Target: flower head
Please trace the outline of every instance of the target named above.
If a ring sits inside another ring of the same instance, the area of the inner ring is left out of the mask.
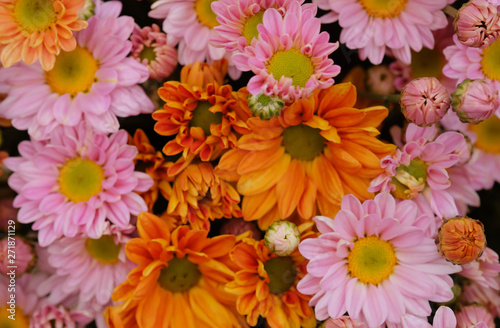
[[[420,126],[429,126],[439,121],[446,113],[450,106],[450,100],[448,92],[444,86],[435,78],[431,77],[425,77],[423,78],[415,79],[406,85],[401,92],[401,105],[402,111],[408,121]]]
[[[60,54],[61,50],[68,52],[74,50],[77,45],[73,31],[79,31],[87,27],[87,22],[80,20],[77,14],[84,6],[86,0],[2,0],[0,6],[0,60],[4,67],[9,67],[22,60],[29,66],[39,59],[42,68],[46,71],[50,70],[54,67],[56,56]]]
[[[76,327],[76,325],[85,325],[89,323],[93,320],[91,313],[84,311],[66,309],[63,305],[56,306],[52,304],[46,304],[34,313],[32,318],[30,321],[30,327],[33,328],[64,327]]]
[[[135,191],[144,192],[152,185],[152,179],[144,173],[134,171],[133,160],[137,153],[136,148],[127,144],[127,134],[124,130],[109,136],[96,134],[84,122],[76,127],[61,127],[53,132],[50,139],[46,141],[23,141],[19,146],[20,157],[12,157],[6,160],[6,165],[14,172],[9,179],[9,186],[18,193],[13,205],[20,208],[18,219],[21,223],[33,223],[33,229],[39,231],[38,238],[40,245],[45,246],[63,235],[74,238],[80,232],[97,239],[101,237],[107,220],[120,227],[128,226],[131,214],[136,215],[148,209],[143,200]]]
[[[280,115],[285,105],[285,102],[277,96],[268,96],[263,93],[260,93],[256,95],[249,94],[248,98],[248,102],[249,108],[252,112],[254,116],[260,117],[261,119],[266,120],[276,116]]]
[[[484,48],[493,42],[500,34],[500,18],[497,11],[497,5],[486,0],[472,0],[462,5],[456,16],[454,23],[456,33],[459,41],[466,46],[471,47]]]
[[[499,98],[498,96],[499,92],[490,81],[479,79],[474,80],[466,79],[458,85],[455,92],[451,94],[451,102],[453,110],[455,111],[462,122],[467,123],[477,124],[489,118],[500,106]]]
[[[491,315],[485,307],[474,305],[467,305],[469,306],[462,307],[456,315],[457,323],[457,328],[468,328],[472,327],[477,328],[486,328],[495,327],[494,320],[493,316]]]
[[[273,253],[279,256],[287,256],[291,254],[298,247],[300,240],[300,233],[297,227],[294,223],[287,221],[276,221],[268,228],[264,237],[264,245]]]
[[[369,327],[377,327],[386,321],[396,324],[402,320],[402,316],[406,314],[422,317],[428,316],[431,312],[428,301],[443,302],[453,299],[453,281],[449,275],[460,270],[460,267],[448,263],[438,253],[433,239],[425,236],[424,232],[417,226],[417,206],[410,200],[398,202],[389,194],[381,193],[372,200],[368,200],[362,203],[354,196],[348,195],[343,198],[341,209],[334,220],[326,217],[318,217],[314,219],[321,234],[318,238],[310,238],[301,242],[298,249],[310,261],[307,266],[307,275],[298,283],[298,290],[305,294],[314,295],[309,304],[315,306],[316,319],[339,318],[346,312],[352,319],[364,322]]]

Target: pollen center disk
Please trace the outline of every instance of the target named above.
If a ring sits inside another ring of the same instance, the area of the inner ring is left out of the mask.
[[[212,28],[219,25],[218,20],[217,22],[216,16],[213,12],[211,8],[211,3],[217,0],[196,0],[195,3],[195,9],[199,22],[205,25],[210,28]]]
[[[28,328],[30,324],[28,318],[24,315],[22,310],[20,309],[22,308],[17,307],[16,309],[15,316],[15,320],[10,319],[7,315],[2,315],[0,318],[0,327],[5,328]],[[9,311],[10,307],[4,306],[5,307],[0,307],[0,312],[3,313],[9,313],[9,316],[10,315]]]
[[[353,248],[350,252],[347,259],[348,263],[348,271],[351,276],[356,278],[363,283],[376,285],[380,283],[391,275],[397,262],[393,246],[390,242],[381,240],[376,236],[370,236],[356,240]]]
[[[496,115],[492,115],[491,117],[480,123],[476,125],[469,124],[469,129],[477,134],[477,140],[475,144],[475,147],[489,153],[500,154],[500,119]]]
[[[359,0],[359,2],[363,7],[369,16],[383,18],[388,18],[397,17],[405,7],[408,1],[409,0]]]
[[[200,127],[204,130],[205,136],[211,135],[210,127],[212,123],[217,124],[222,124],[222,113],[218,112],[214,113],[209,110],[212,105],[209,101],[200,101],[197,106],[192,112],[193,117],[191,119],[189,123],[189,127]]]
[[[186,257],[182,258],[177,258],[175,257],[168,262],[168,267],[162,268],[158,280],[158,282],[162,288],[175,293],[178,292],[184,292],[196,285],[201,277],[201,273],[198,268],[198,265],[189,261]]]
[[[269,60],[267,66],[268,70],[278,82],[282,76],[288,77],[292,79],[292,86],[304,87],[314,73],[314,67],[309,57],[301,53],[299,49],[291,49],[276,52]]]
[[[68,93],[72,96],[76,96],[80,92],[88,92],[95,80],[95,74],[99,67],[98,63],[88,49],[77,46],[73,51],[67,52],[62,51],[57,57],[53,69],[45,73],[46,80],[52,91],[62,95]]]
[[[14,17],[21,27],[30,34],[37,31],[45,31],[51,24],[55,23],[57,19],[53,4],[53,0],[20,0],[15,2],[14,13]]]
[[[87,238],[85,245],[86,249],[91,256],[96,259],[103,264],[116,264],[119,260],[118,256],[121,246],[120,244],[115,244],[113,236],[105,235],[98,239]]]
[[[98,194],[102,188],[102,182],[104,179],[104,171],[102,167],[91,160],[84,160],[79,157],[67,161],[60,170],[60,174],[58,180],[61,193],[71,201],[76,203],[89,200],[93,196]]]
[[[264,263],[264,267],[271,281],[268,284],[270,292],[277,295],[281,294],[287,291],[294,284],[297,273],[295,265],[291,257],[287,256],[288,257],[276,257],[269,260]]]
[[[251,44],[251,42],[254,37],[257,38],[259,33],[257,27],[258,25],[263,23],[263,16],[265,11],[261,10],[254,15],[248,18],[245,22],[243,27],[242,34],[246,39],[248,44]]]
[[[285,129],[283,133],[283,141],[282,143],[287,153],[294,159],[310,161],[317,157],[322,152],[325,147],[325,143],[327,140],[319,134],[321,130],[300,124],[296,126],[291,126]]]
[[[491,79],[500,81],[500,60],[499,62],[500,54],[500,37],[483,50],[482,60],[481,61],[482,71],[485,76]]]

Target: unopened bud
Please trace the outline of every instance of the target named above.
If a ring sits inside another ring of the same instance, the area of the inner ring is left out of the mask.
[[[250,94],[248,97],[248,105],[254,116],[259,117],[264,120],[267,120],[275,116],[280,116],[281,112],[284,107],[285,103],[281,98],[272,95],[268,96],[262,93],[255,95]]]
[[[297,227],[294,223],[286,221],[276,221],[270,226],[266,232],[264,239],[264,245],[273,253],[279,256],[287,256],[291,254],[298,246],[300,242],[300,233]]]
[[[487,119],[496,111],[499,106],[498,91],[490,82],[480,79],[473,80],[467,79],[458,85],[455,92],[451,94],[451,102],[453,110],[455,111],[462,122],[467,123],[477,124]]]
[[[493,42],[500,35],[500,20],[497,11],[497,5],[489,2],[486,0],[472,0],[463,5],[457,13],[454,23],[455,31],[460,42],[469,47],[484,48]]]

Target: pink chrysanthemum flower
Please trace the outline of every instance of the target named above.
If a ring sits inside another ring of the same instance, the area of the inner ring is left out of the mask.
[[[342,29],[340,36],[340,42],[345,43],[349,49],[359,49],[359,55],[362,60],[368,59],[374,64],[380,64],[387,50],[404,63],[409,64],[411,60],[411,50],[420,51],[423,46],[433,50],[434,45],[433,30],[441,29],[447,25],[446,15],[441,11],[447,4],[446,0],[427,1],[423,0],[406,0],[384,1],[362,0],[338,0],[329,2],[329,8],[338,14],[338,21]]]
[[[341,209],[334,220],[326,217],[318,217],[314,219],[321,234],[318,238],[310,238],[301,242],[299,249],[303,256],[310,260],[307,266],[308,274],[298,283],[298,289],[302,294],[314,295],[309,304],[315,307],[316,319],[340,318],[346,312],[353,319],[364,322],[369,327],[378,327],[385,322],[399,323],[403,315],[407,314],[422,317],[430,315],[431,309],[428,301],[443,302],[453,299],[453,279],[448,275],[459,271],[460,267],[447,262],[439,255],[433,239],[425,236],[424,232],[415,225],[417,214],[417,206],[410,200],[398,202],[388,193],[381,193],[372,200],[368,200],[362,203],[352,195],[344,196],[341,205]]]
[[[248,81],[248,90],[253,94],[263,93],[268,96],[275,95],[287,101],[308,97],[316,88],[324,89],[330,86],[335,82],[332,78],[339,74],[340,67],[333,64],[333,60],[327,57],[338,48],[338,43],[329,43],[329,34],[325,32],[320,33],[320,20],[314,17],[317,9],[315,5],[307,4],[302,6],[296,1],[291,3],[283,17],[277,9],[270,8],[265,11],[262,25],[258,26],[259,35],[257,40],[247,47],[244,53],[234,53],[233,58],[238,68],[244,71],[252,70],[255,75]]]
[[[487,247],[481,256],[476,261],[466,264],[462,265],[462,270],[459,274],[485,287],[488,287],[496,290],[500,290],[500,286],[496,279],[500,273],[500,268],[499,257],[497,253],[490,248]]]
[[[462,308],[456,315],[457,323],[457,328],[495,328],[494,317],[489,313],[487,309],[481,306],[473,305],[469,305]]]
[[[48,263],[56,270],[53,275],[40,284],[36,292],[40,295],[48,295],[48,302],[58,304],[71,295],[78,295],[79,304],[97,303],[103,308],[110,303],[114,288],[127,279],[127,274],[135,265],[125,257],[125,245],[130,238],[125,234],[130,234],[134,229],[133,225],[123,229],[107,224],[102,235],[99,239],[93,239],[83,235],[72,237],[64,237],[55,241],[47,247]]]
[[[108,133],[116,132],[119,128],[117,116],[122,117],[152,112],[155,107],[138,84],[148,79],[147,68],[128,56],[132,45],[128,39],[134,27],[133,18],[125,16],[118,17],[122,4],[117,1],[110,1],[96,7],[96,15],[90,18],[88,28],[75,34],[77,45],[74,50],[62,53],[57,57],[53,68],[46,73],[39,64],[30,65],[18,64],[0,70],[4,82],[0,84],[0,88],[7,87],[8,91],[7,98],[0,103],[0,112],[3,117],[11,119],[14,127],[21,130],[27,130],[34,139],[45,139],[57,125],[74,126],[83,121],[89,122],[97,132]]]
[[[435,214],[441,217],[453,217],[458,215],[458,209],[452,196],[447,190],[451,184],[447,170],[460,160],[460,150],[466,142],[464,136],[457,132],[446,132],[436,137],[437,131],[435,126],[423,128],[410,123],[406,132],[406,143],[402,150],[398,151],[393,155],[389,155],[381,159],[381,166],[386,171],[372,181],[368,190],[372,192],[390,192],[396,197],[402,199],[413,199],[418,202],[427,202]]]
[[[263,23],[263,16],[266,9],[271,8],[276,8],[282,15],[286,12],[290,4],[294,2],[302,4],[304,0],[221,0],[212,2],[212,11],[215,14],[220,25],[213,27],[217,34],[210,39],[211,44],[215,46],[225,47],[226,51],[237,51],[244,52],[247,46],[253,43],[253,39],[257,40],[259,32],[257,26]]]
[[[52,304],[47,304],[40,309],[36,311],[30,321],[30,328],[42,328],[61,327],[70,328],[80,326],[84,326],[91,322],[93,319],[92,315],[86,311],[72,310],[66,309],[63,305],[56,306]]]
[[[16,275],[18,276],[28,271],[33,267],[35,260],[35,255],[33,247],[26,241],[24,239],[17,236],[12,236],[9,238],[6,237],[0,240],[0,273],[6,274],[10,271],[9,267],[13,265],[16,267]],[[12,259],[15,262],[11,262]]]
[[[146,173],[134,172],[133,160],[138,152],[134,146],[127,145],[128,134],[123,130],[109,136],[94,133],[84,122],[76,127],[61,127],[54,131],[49,140],[43,141],[23,141],[19,146],[20,157],[12,157],[6,160],[7,167],[14,171],[8,181],[11,188],[18,193],[14,201],[14,207],[21,207],[17,219],[22,223],[33,223],[33,229],[39,231],[38,238],[40,245],[45,246],[62,236],[73,237],[81,232],[92,238],[99,239],[104,231],[106,219],[124,229],[129,223],[131,214],[136,215],[148,209],[144,201],[136,192],[145,192],[154,183]]]
[[[167,38],[166,34],[161,32],[158,25],[154,24],[151,27],[147,26],[141,29],[136,23],[131,36],[132,46],[132,57],[139,61],[148,68],[150,78],[153,79],[160,80],[169,77],[177,65],[177,51],[175,47],[175,42]]]
[[[471,304],[479,304],[486,307],[490,313],[494,316],[498,316],[500,313],[500,294],[497,289],[490,288],[489,286],[485,286],[473,281],[468,282],[462,288],[462,293],[460,299],[460,303]],[[500,276],[495,277],[496,283],[500,283]]]

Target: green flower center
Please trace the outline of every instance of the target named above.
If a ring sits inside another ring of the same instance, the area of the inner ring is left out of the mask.
[[[156,52],[154,47],[152,47],[144,46],[142,51],[140,52],[139,57],[141,61],[147,58],[148,64],[156,60]]]
[[[68,93],[73,96],[75,96],[81,92],[88,92],[95,80],[95,74],[100,66],[88,49],[77,46],[73,51],[67,52],[62,51],[56,58],[56,59],[53,69],[45,73],[46,80],[52,91],[61,95]]]
[[[308,125],[298,124],[300,125],[287,127],[283,132],[283,139],[282,143],[287,153],[294,159],[310,161],[317,157],[322,152],[326,145],[326,139],[320,134],[321,130],[307,126]]]
[[[422,48],[421,52],[416,52],[412,51],[410,67],[411,67],[411,74],[413,78],[428,77],[434,77],[438,78],[442,76],[442,69],[445,63],[445,59],[441,52],[440,52],[435,49]],[[433,58],[433,60],[429,60],[429,58]]]
[[[196,0],[195,3],[195,11],[197,15],[199,22],[205,25],[210,28],[212,28],[219,25],[218,20],[217,22],[216,16],[213,12],[211,8],[211,3],[217,0]]]
[[[200,127],[204,130],[205,136],[211,135],[210,127],[212,123],[217,125],[222,123],[223,113],[219,112],[214,113],[209,110],[212,105],[209,101],[200,101],[197,106],[192,112],[193,117],[191,119],[189,125],[191,127]]]
[[[477,134],[477,140],[475,144],[475,147],[489,153],[500,154],[500,119],[496,115],[492,115],[491,117],[480,123],[476,125],[469,124],[469,129]]]
[[[500,81],[500,37],[483,50],[482,60],[481,61],[482,71],[485,76],[491,79],[498,80]]]
[[[270,280],[268,284],[270,292],[277,295],[281,294],[287,291],[294,284],[297,273],[295,265],[291,257],[288,256],[284,257],[276,257],[271,259],[264,263],[264,268],[268,275]]]
[[[52,0],[18,0],[15,5],[13,14],[15,19],[24,30],[31,34],[33,32],[46,30],[50,25],[56,22],[57,18]]]
[[[297,49],[292,48],[290,49],[276,52],[269,60],[267,66],[268,71],[272,74],[274,78],[278,81],[284,76],[292,79],[292,86],[304,87],[314,73],[314,66],[310,58],[302,53]]]
[[[104,235],[98,239],[87,238],[85,245],[87,252],[94,258],[103,264],[114,264],[120,261],[118,257],[122,245],[115,243],[113,236],[109,235]]]
[[[263,16],[265,11],[261,10],[254,15],[248,18],[247,19],[244,24],[242,31],[242,35],[246,38],[247,42],[247,44],[251,44],[251,42],[253,38],[257,38],[259,34],[257,27],[258,25],[263,23]]]
[[[177,258],[175,257],[168,262],[168,266],[162,269],[159,276],[158,281],[161,287],[174,293],[180,292],[184,292],[196,285],[201,277],[201,273],[198,268],[198,265],[191,262],[185,257],[183,258]]]
[[[397,17],[405,7],[408,1],[409,0],[359,0],[359,2],[363,7],[369,16],[382,18],[386,18]]]
[[[427,168],[428,168],[427,164],[423,161],[417,158],[411,160],[408,166],[402,164],[397,167],[396,176],[392,177],[392,182],[396,187],[396,189],[392,191],[393,196],[397,198],[404,199],[408,199],[416,197],[416,195],[424,189],[426,184]]]
[[[392,273],[397,261],[395,254],[393,245],[390,242],[381,240],[376,236],[371,236],[359,239],[354,243],[354,247],[350,252],[347,259],[348,263],[348,273],[353,277],[366,284],[372,284],[376,285],[389,277]]]
[[[60,174],[58,180],[61,193],[71,201],[76,203],[89,200],[93,196],[98,194],[102,188],[102,182],[104,179],[104,169],[93,161],[91,160],[84,160],[79,157],[77,157],[66,162],[64,166],[60,170]]]

